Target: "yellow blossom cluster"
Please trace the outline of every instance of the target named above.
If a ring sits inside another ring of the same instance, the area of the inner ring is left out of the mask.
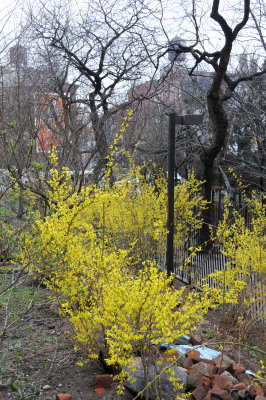
[[[115,184],[109,184],[108,173],[104,186],[83,187],[79,193],[73,191],[69,184],[69,172],[64,168],[60,174],[56,168],[57,158],[54,149],[50,155],[53,166],[50,172],[49,190],[50,213],[43,219],[38,215],[32,233],[21,237],[21,262],[29,268],[37,277],[41,277],[57,298],[62,313],[70,322],[73,328],[73,338],[77,346],[85,351],[85,361],[98,358],[100,351],[103,356],[106,364],[120,366],[117,378],[121,383],[128,378],[133,370],[132,362],[134,354],[141,354],[143,364],[146,369],[155,361],[159,347],[166,338],[170,344],[176,337],[188,334],[202,318],[212,303],[207,289],[201,293],[172,289],[171,284],[172,278],[167,278],[166,272],[160,272],[156,263],[156,254],[165,251],[166,234],[167,196],[166,181],[162,176],[158,176],[153,184],[148,183],[142,173],[141,167],[137,167],[129,160],[130,169],[126,177]],[[193,217],[193,210],[204,205],[203,199],[198,195],[200,184],[192,174],[189,181],[177,186],[175,204],[176,226],[176,243],[180,243],[196,223],[198,228],[201,223],[200,216]],[[157,375],[165,367],[164,362],[158,365]],[[113,166],[111,153],[109,168]],[[111,150],[115,152],[116,143]]]
[[[228,257],[229,261],[225,270],[214,273],[213,278],[219,288],[226,287],[225,301],[229,303],[237,304],[242,291],[245,290],[245,297],[243,301],[247,306],[256,301],[261,305],[261,313],[265,305],[265,297],[266,255],[266,203],[254,193],[251,200],[249,200],[246,206],[251,217],[248,223],[240,212],[236,211],[231,211],[230,205],[226,205],[223,221],[220,222],[217,233],[217,242],[223,246],[222,253]]]

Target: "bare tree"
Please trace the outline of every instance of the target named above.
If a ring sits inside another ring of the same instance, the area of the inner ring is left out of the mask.
[[[63,62],[67,61],[69,65],[69,74],[79,86],[78,93],[76,99],[72,99],[72,103],[81,104],[89,111],[89,124],[94,135],[96,151],[98,155],[98,160],[95,170],[97,176],[104,167],[109,147],[107,127],[107,122],[111,115],[116,113],[120,110],[116,97],[127,87],[145,75],[148,76],[151,72],[151,65],[156,71],[158,67],[158,49],[155,45],[157,41],[156,36],[155,24],[151,16],[155,15],[157,11],[149,9],[152,5],[145,1],[138,1],[130,2],[97,0],[77,10],[74,2],[63,2],[59,4],[53,1],[37,3],[43,10],[38,16],[31,9],[31,16],[36,38],[56,52],[61,58]],[[150,26],[146,25],[147,17],[150,21]]]
[[[235,172],[241,177],[241,181],[252,190],[265,191],[266,157],[266,148],[265,125],[266,112],[265,103],[265,91],[266,77],[263,75],[254,78],[252,81],[239,85],[233,96],[233,102],[228,110],[228,114],[233,122],[231,125],[231,129],[227,139],[223,157],[225,165],[233,166]],[[257,71],[257,62],[252,58],[246,62],[245,68],[250,74]]]
[[[8,172],[17,183],[20,190],[18,217],[21,218],[24,212],[23,201],[23,194],[29,190],[47,203],[46,192],[50,166],[50,152],[54,144],[57,146],[58,161],[58,167],[67,166],[73,172],[74,188],[78,184],[80,189],[84,176],[84,172],[89,162],[87,158],[85,164],[82,159],[83,141],[86,135],[85,128],[86,123],[79,112],[78,105],[74,103],[76,94],[76,83],[69,84],[67,80],[68,65],[64,64],[59,68],[54,58],[49,54],[43,54],[40,58],[34,47],[34,43],[31,43],[32,48],[27,48],[18,43],[9,48],[0,72],[0,96],[1,101],[0,118],[1,133],[0,137],[1,147],[1,154],[0,165],[3,170]]]
[[[137,147],[136,155],[141,162],[151,160],[156,162],[158,168],[166,172],[167,164],[168,113],[175,112],[180,115],[184,113],[190,114],[196,112],[202,113],[206,111],[206,102],[204,98],[206,95],[205,85],[209,82],[209,76],[188,76],[188,72],[186,67],[183,62],[173,66],[166,64],[159,79],[141,84],[128,92],[129,99],[133,99],[132,107],[134,111],[133,118],[128,134],[129,138]],[[208,138],[206,132],[206,128],[200,127],[179,127],[176,134],[176,170],[182,177],[187,178],[192,166],[198,171],[198,165],[197,158],[205,142]]]
[[[212,80],[206,97],[209,117],[212,126],[211,135],[211,143],[201,151],[200,159],[203,165],[204,191],[205,198],[211,202],[211,191],[213,182],[214,168],[214,163],[225,144],[228,133],[229,122],[224,103],[233,96],[231,95],[241,83],[250,81],[266,72],[264,67],[259,68],[256,72],[235,74],[233,62],[234,60],[234,46],[238,44],[241,40],[254,39],[260,46],[262,52],[262,48],[256,24],[254,25],[254,21],[257,21],[255,10],[253,21],[250,19],[251,9],[250,0],[242,0],[237,6],[227,5],[227,11],[220,11],[221,6],[219,0],[212,0],[210,19],[207,26],[211,27],[211,21],[215,22],[214,29],[219,28],[216,32],[210,33],[202,19],[205,12],[203,2],[197,2],[191,1],[191,10],[186,9],[186,15],[190,20],[190,26],[193,26],[194,34],[194,39],[191,35],[191,31],[186,31],[191,44],[185,45],[180,41],[178,48],[169,47],[169,50],[175,51],[177,56],[182,53],[190,54],[194,62],[191,68],[190,74],[197,72],[202,64],[206,64],[206,68],[211,68],[212,72]],[[211,222],[210,208],[205,213],[204,218],[205,222],[204,226],[202,239],[209,239],[209,229],[207,224]],[[261,14],[260,17],[265,19],[265,15]],[[183,38],[186,39],[186,34],[185,32]],[[252,30],[252,22],[255,29]],[[253,37],[254,30],[256,34],[254,38]],[[261,22],[259,26],[264,26]],[[205,7],[209,7],[208,3]]]

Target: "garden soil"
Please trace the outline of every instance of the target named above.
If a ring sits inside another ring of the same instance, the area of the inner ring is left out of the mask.
[[[95,393],[93,389],[93,380],[95,375],[103,373],[99,366],[93,363],[81,367],[77,365],[81,354],[73,349],[73,345],[69,337],[70,327],[63,317],[58,314],[58,308],[55,302],[48,299],[46,288],[38,288],[41,293],[41,300],[17,319],[4,336],[0,337],[0,379],[7,385],[0,388],[0,400],[17,400],[22,399],[55,400],[57,393],[70,393],[73,400],[131,400],[134,396],[127,391],[119,397],[116,393],[116,385],[100,394]],[[221,317],[221,309],[209,313],[201,326],[197,328],[196,333],[202,337],[206,345],[216,342],[221,340],[222,334],[219,324]],[[241,361],[248,369],[257,370],[259,366],[256,354],[241,353]],[[226,354],[238,361],[239,353],[238,348],[226,347]],[[1,326],[6,316],[6,311],[0,307],[0,316]],[[258,341],[262,335],[255,335],[251,340]],[[218,349],[219,345],[213,347]]]

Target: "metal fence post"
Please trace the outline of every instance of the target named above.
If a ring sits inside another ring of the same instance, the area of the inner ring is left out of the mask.
[[[169,116],[168,139],[168,212],[167,227],[168,231],[167,238],[166,265],[167,263],[167,275],[170,276],[174,271],[173,265],[174,239],[174,180],[175,158],[175,133],[176,113],[170,113]]]
[[[166,264],[167,268],[167,275],[170,276],[174,271],[174,185],[175,163],[175,125],[200,125],[203,119],[203,115],[191,114],[179,116],[174,113],[169,114],[168,141],[168,212],[167,227],[168,231],[167,238]]]

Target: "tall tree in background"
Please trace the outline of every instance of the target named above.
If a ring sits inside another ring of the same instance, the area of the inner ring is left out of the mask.
[[[63,60],[67,60],[70,67],[69,73],[75,80],[80,87],[78,95],[74,102],[85,105],[89,112],[89,123],[93,132],[98,156],[98,160],[95,170],[96,177],[104,168],[109,148],[108,133],[106,129],[107,122],[111,115],[117,113],[121,107],[121,92],[145,75],[148,76],[151,71],[151,67],[156,71],[158,67],[158,51],[155,25],[154,21],[156,12],[153,6],[146,1],[105,1],[88,2],[78,9],[75,1],[57,3],[50,1],[44,3],[38,2],[38,15],[32,9],[31,14],[33,27],[35,31],[35,38],[56,51]],[[148,17],[151,25],[146,24]],[[119,102],[116,100],[116,96],[120,96]],[[40,6],[43,12],[39,12]]]
[[[266,139],[265,132],[266,110],[265,95],[266,97],[266,75],[262,75],[254,78],[252,81],[243,83],[239,85],[226,108],[231,124],[224,148],[220,157],[220,164],[225,167],[223,174],[228,167],[232,167],[240,178],[247,191],[250,192],[254,189],[261,192],[265,192],[266,156]],[[245,54],[245,72],[253,73],[257,71],[257,62],[250,55],[249,59]],[[243,63],[242,68],[238,68],[243,70]]]
[[[194,41],[190,34],[191,41],[189,45],[185,45],[180,42],[178,48],[175,49],[177,56],[182,53],[189,53],[195,61],[190,73],[192,74],[200,68],[201,64],[205,64],[207,68],[212,68],[212,78],[210,87],[207,94],[208,115],[212,126],[211,136],[212,136],[210,144],[201,152],[200,158],[203,165],[204,193],[206,200],[211,201],[211,193],[213,181],[215,161],[226,143],[229,123],[224,104],[227,100],[231,98],[233,93],[242,82],[252,81],[256,77],[263,75],[266,71],[265,67],[259,68],[254,72],[247,71],[236,76],[233,69],[232,63],[234,60],[234,46],[240,45],[243,35],[253,36],[252,25],[258,34],[258,27],[256,23],[257,4],[254,5],[254,9],[253,18],[249,20],[251,12],[250,0],[243,0],[235,6],[227,4],[223,5],[224,9],[221,12],[221,5],[219,0],[212,0],[210,18],[218,29],[214,44],[199,14],[204,12],[204,3],[192,0],[191,7],[191,11],[188,11],[186,4],[186,13],[194,27]],[[203,230],[202,240],[209,240],[209,229],[208,224],[211,223],[211,213],[210,208],[205,211],[204,220],[205,222]],[[260,18],[265,20],[265,15],[261,14]],[[260,40],[260,35],[257,34],[256,39]],[[183,39],[186,39],[186,32],[184,32]],[[263,48],[260,41],[261,52]]]
[[[29,51],[18,42],[9,48],[4,62],[1,66],[0,75],[0,127],[1,131],[0,138],[0,167],[5,171],[17,182],[20,192],[17,216],[21,218],[23,214],[23,193],[28,190],[46,200],[44,177],[48,178],[50,165],[49,152],[53,145],[58,145],[59,167],[68,166],[72,170],[79,169],[80,147],[79,141],[84,125],[78,121],[76,108],[69,106],[69,102],[75,95],[75,90],[66,82],[66,75],[62,73],[59,80],[53,69],[52,58],[48,64],[32,63],[33,52]]]
[[[136,87],[128,94],[130,98],[136,98],[132,105],[134,111],[132,120],[129,129],[129,135],[132,140],[139,142],[136,153],[138,160],[147,161],[155,161],[158,169],[166,172],[167,168],[167,160],[168,114],[173,111],[179,115],[184,114],[202,113],[206,111],[206,102],[203,95],[207,96],[205,87],[209,81],[209,76],[188,76],[188,71],[183,59],[172,65],[166,63],[159,80],[145,83]],[[199,174],[198,155],[201,150],[204,143],[207,139],[206,128],[194,126],[195,127],[183,127],[179,126],[176,133],[176,170],[183,178],[187,179],[192,166]],[[143,97],[139,102],[139,93],[142,93]],[[156,87],[154,91],[150,91],[150,86]]]

